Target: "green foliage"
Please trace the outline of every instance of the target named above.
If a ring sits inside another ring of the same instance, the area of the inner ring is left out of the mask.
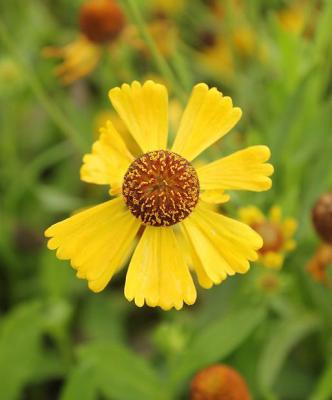
[[[101,342],[81,348],[79,357],[82,363],[89,365],[95,380],[95,384],[105,396],[118,400],[134,400],[140,398],[150,400],[163,400],[170,399],[164,384],[162,380],[145,360],[141,358],[124,346],[118,343]]]
[[[228,356],[247,339],[252,332],[263,319],[265,314],[263,308],[245,308],[237,310],[222,318],[211,323],[197,333],[187,345],[187,349],[175,359],[172,368],[171,380],[175,386],[185,381],[197,371],[205,367],[224,359]]]
[[[258,381],[263,392],[267,392],[271,389],[274,382],[292,348],[300,342],[305,336],[310,334],[319,327],[319,321],[315,315],[307,314],[300,314],[287,319],[279,321],[272,329],[272,332],[262,350],[262,352],[258,367]]]
[[[34,370],[38,367],[39,358],[41,350],[41,339],[43,331],[44,321],[44,317],[40,303],[28,303],[13,310],[7,317],[2,319],[0,327],[0,363],[1,385],[2,397],[9,400],[18,398],[23,387],[30,381],[34,374]]]

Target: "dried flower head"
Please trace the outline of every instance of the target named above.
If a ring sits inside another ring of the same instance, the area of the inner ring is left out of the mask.
[[[117,3],[113,0],[90,0],[81,7],[79,19],[80,27],[83,34],[90,40],[94,42],[101,43],[107,42],[112,40],[118,36],[124,27],[125,22],[123,12]]]
[[[204,369],[196,374],[191,383],[190,400],[250,400],[250,394],[246,383],[239,373],[234,369],[226,365],[217,364]]]
[[[328,192],[321,196],[317,201],[313,208],[312,213],[312,220],[317,233],[321,238],[324,242],[332,243],[332,192]]]

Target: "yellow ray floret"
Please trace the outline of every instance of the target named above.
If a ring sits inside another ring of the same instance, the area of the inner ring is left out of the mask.
[[[77,271],[77,276],[88,280],[90,289],[96,292],[103,290],[114,274],[121,266],[130,253],[135,236],[141,224],[128,210],[125,205],[123,199],[119,197],[83,211],[48,228],[45,233],[46,236],[51,238],[48,242],[48,248],[53,250],[57,249],[57,258],[65,260],[71,260],[71,264]]]
[[[81,35],[71,43],[63,47],[48,47],[43,50],[43,55],[46,57],[63,58],[63,63],[56,67],[55,72],[56,76],[58,76],[64,85],[68,85],[92,72],[96,68],[101,56],[101,49],[82,35]]]
[[[188,104],[181,119],[180,126],[171,151],[173,151],[181,155],[190,161],[199,155],[204,150],[226,134],[238,121],[242,114],[241,110],[233,106],[231,98],[223,96],[215,87],[211,89],[205,84],[202,83],[195,86],[193,90]]]
[[[124,84],[119,88],[115,88],[109,91],[109,97],[115,109],[138,144],[143,152],[147,152],[166,148],[167,144],[168,128],[168,95],[165,86],[157,84],[152,81],[146,81],[142,86],[139,82],[135,81],[130,85]]]
[[[221,215],[210,210],[201,203],[189,217],[182,222],[181,227],[194,250],[194,254],[196,261],[196,265],[200,268],[197,272],[199,278],[202,277],[202,269],[207,277],[203,276],[202,281],[208,282],[209,280],[217,285],[229,275],[233,275],[237,272],[242,273],[248,272],[249,264],[248,260],[255,261],[258,256],[256,252],[263,244],[261,237],[252,229],[248,226],[242,223]]]
[[[184,302],[188,304],[193,304],[196,299],[196,290],[182,252],[179,247],[174,233],[172,228],[165,228],[147,227],[135,251],[130,263],[126,279],[125,290],[125,296],[130,301],[134,299],[137,306],[143,306],[145,302],[152,307],[157,305],[166,310],[174,307],[178,309],[182,308]]]
[[[271,164],[264,163],[270,158],[270,151],[268,147],[264,146],[252,146],[245,149],[234,153],[227,157],[218,160],[197,169],[200,182],[201,189],[218,190],[235,189],[258,191],[268,190],[273,185],[269,177],[273,172],[273,168]]]
[[[106,126],[100,129],[101,134],[99,140],[94,143],[92,149],[92,153],[88,154],[83,157],[83,164],[80,172],[82,180],[90,183],[101,184],[106,184],[110,185],[112,189],[112,193],[119,193],[122,186],[123,177],[129,166],[134,159],[123,140],[110,121],[107,121]]]

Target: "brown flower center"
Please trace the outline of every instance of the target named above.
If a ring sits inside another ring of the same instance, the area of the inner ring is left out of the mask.
[[[86,36],[90,40],[97,43],[102,43],[110,41],[116,38],[122,30],[125,24],[123,12],[117,3],[113,0],[90,0],[81,7],[79,19],[81,30]]]
[[[263,239],[263,247],[259,251],[259,253],[264,254],[268,252],[278,252],[282,248],[284,241],[283,235],[279,227],[272,223],[268,222],[263,222],[261,223],[253,224],[252,227]]]
[[[136,159],[130,166],[125,175],[122,190],[125,201],[129,209],[134,216],[141,219],[144,225],[161,226],[171,226],[183,220],[192,212],[196,205],[199,197],[199,182],[197,174],[195,170],[187,160],[175,153],[164,150],[160,150],[147,153]]]

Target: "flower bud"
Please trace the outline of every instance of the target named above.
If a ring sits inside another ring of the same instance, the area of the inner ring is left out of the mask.
[[[332,243],[332,192],[329,192],[322,195],[318,200],[313,208],[312,213],[312,220],[317,233],[321,238],[324,242]]]
[[[88,39],[94,42],[101,43],[110,41],[116,38],[122,30],[125,22],[122,10],[114,0],[91,0],[81,6],[79,21],[81,30]]]
[[[190,400],[250,400],[250,394],[247,386],[244,380],[236,370],[226,365],[216,364],[204,369],[196,374],[191,383],[191,387]]]

